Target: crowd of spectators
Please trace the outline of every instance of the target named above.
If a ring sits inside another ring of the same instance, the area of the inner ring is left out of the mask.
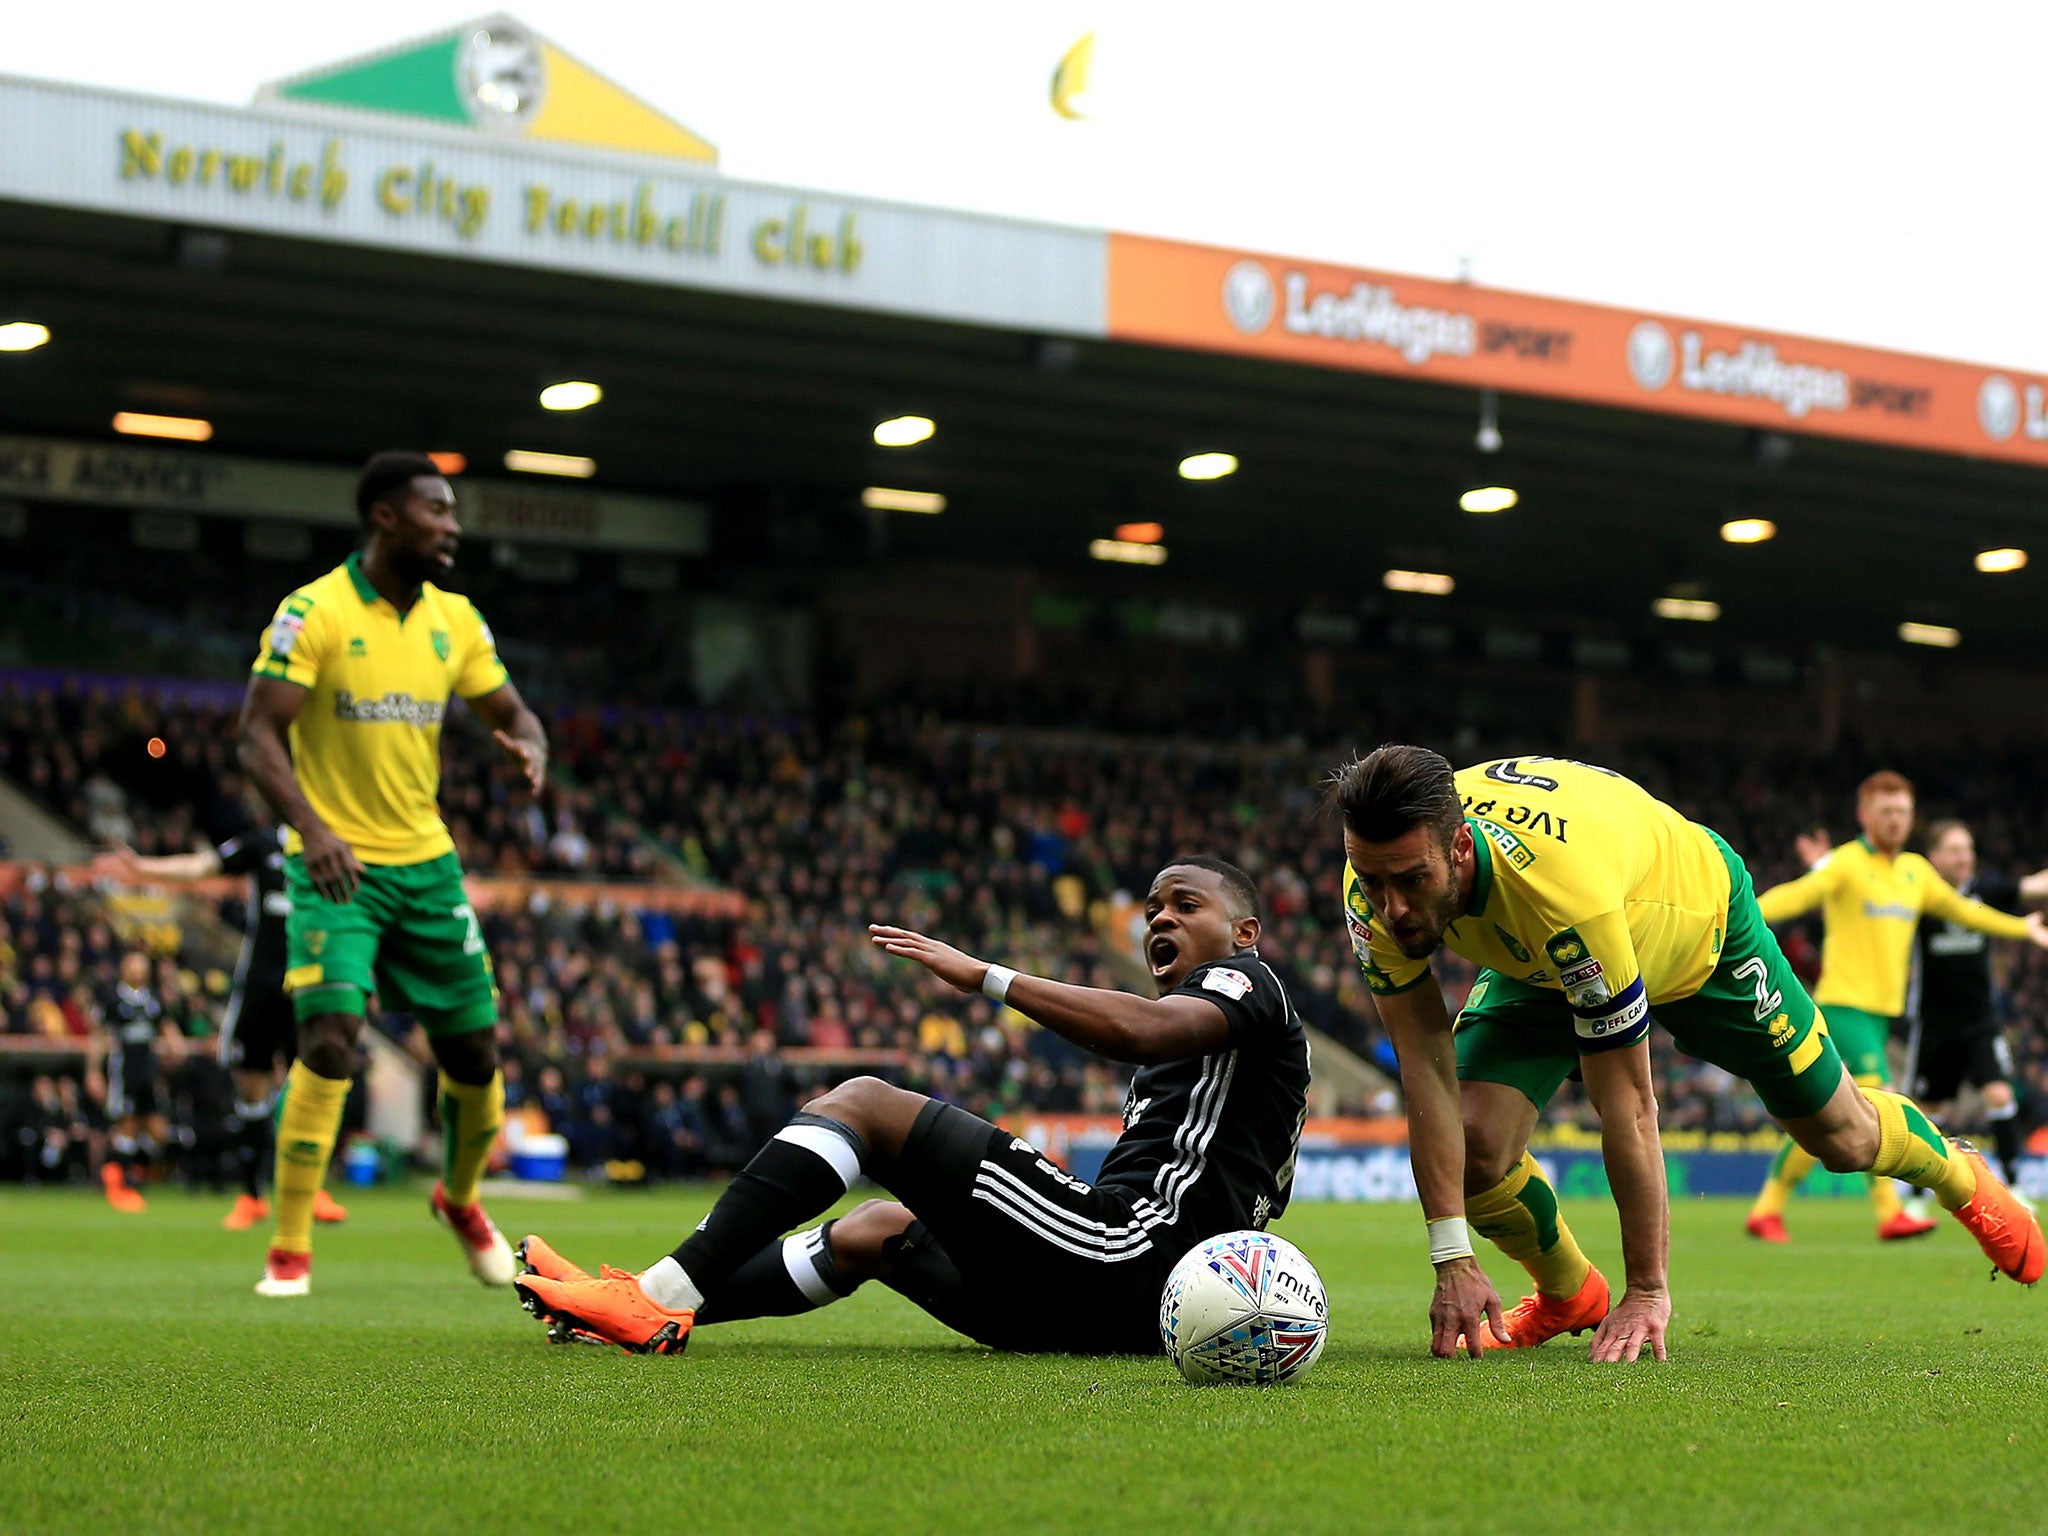
[[[1178,851],[1218,852],[1257,877],[1266,903],[1265,950],[1309,1023],[1391,1066],[1338,919],[1342,847],[1320,810],[1318,781],[1348,744],[1296,735],[1252,741],[974,725],[899,706],[818,725],[627,710],[559,712],[549,721],[559,779],[536,801],[480,734],[450,723],[443,806],[469,869],[612,882],[599,899],[557,900],[544,882],[485,917],[502,996],[509,1101],[540,1110],[586,1167],[637,1163],[660,1176],[732,1167],[810,1091],[848,1070],[800,1052],[886,1052],[891,1074],[986,1115],[1018,1110],[1114,1113],[1122,1095],[1120,1074],[982,998],[960,996],[871,948],[864,927],[877,919],[923,928],[1010,964],[1093,986],[1137,983],[1119,943],[1155,870]],[[148,689],[0,691],[0,769],[92,837],[170,852],[236,831],[250,813],[231,761],[231,700],[163,700]],[[1745,851],[1761,886],[1794,872],[1794,834],[1822,824],[1847,837],[1854,785],[1871,754],[1777,761],[1690,752],[1628,755],[1613,762]],[[8,1031],[82,1034],[91,1028],[89,974],[119,948],[88,893],[31,893],[0,961],[0,1003]],[[2031,868],[2048,846],[2025,759],[1978,753],[1896,764],[1920,780],[1923,812],[1971,815],[1987,865]],[[1755,1098],[1719,1070],[1675,1056],[1659,1035],[1658,1087],[1669,1126],[1744,1130],[1763,1123]],[[2016,1022],[2032,1097],[2048,1099],[2048,968],[2016,950],[2001,954],[2001,1004]],[[634,887],[661,878],[728,887],[745,898],[744,916],[675,915],[633,900]],[[1810,977],[1817,954],[1812,931],[1793,930],[1787,948]],[[662,1063],[664,1046],[713,1047],[698,1064]],[[1455,1002],[1472,975],[1449,956],[1442,968]],[[1588,1121],[1586,1105],[1567,1089],[1552,1116]],[[1525,745],[1506,740],[1457,743],[1461,757]],[[180,1017],[196,1022],[214,1005],[201,996]],[[1386,1097],[1345,1107],[1391,1109]]]

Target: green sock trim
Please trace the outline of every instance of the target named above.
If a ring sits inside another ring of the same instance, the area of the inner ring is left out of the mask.
[[[444,1187],[452,1180],[456,1153],[459,1142],[459,1129],[460,1115],[459,1102],[454,1095],[444,1090],[439,1094],[439,1110],[442,1127],[442,1180]]]
[[[1949,1147],[1931,1122],[1917,1106],[1909,1100],[1900,1099],[1901,1106],[1907,1128],[1911,1134],[1920,1140],[1945,1161],[1949,1154]]]
[[[1547,1254],[1556,1248],[1560,1239],[1559,1215],[1555,1192],[1539,1172],[1533,1171],[1515,1198],[1529,1213],[1535,1223],[1539,1252]]]

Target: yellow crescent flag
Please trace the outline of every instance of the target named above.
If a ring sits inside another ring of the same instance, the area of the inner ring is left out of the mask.
[[[1071,46],[1061,59],[1052,76],[1050,101],[1053,110],[1065,119],[1081,120],[1088,115],[1082,108],[1089,89],[1094,57],[1096,34],[1091,31]]]

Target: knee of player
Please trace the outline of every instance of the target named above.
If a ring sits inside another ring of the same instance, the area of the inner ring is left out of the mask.
[[[1497,1129],[1484,1122],[1468,1120],[1465,1126],[1465,1152],[1464,1187],[1467,1194],[1477,1193],[1491,1188],[1505,1178],[1509,1169],[1520,1156],[1521,1147],[1510,1145]]]
[[[893,1201],[871,1200],[863,1203],[831,1225],[830,1239],[834,1261],[845,1274],[865,1276],[882,1272],[887,1267],[887,1244],[910,1226],[915,1218],[907,1208]]]
[[[353,1077],[358,1064],[357,1038],[362,1024],[361,1016],[342,1014],[324,1014],[302,1021],[298,1027],[298,1054],[309,1070],[323,1077],[339,1079]]]
[[[860,1130],[871,1120],[889,1096],[899,1091],[878,1077],[868,1075],[845,1080],[804,1106],[809,1112],[828,1116]]]
[[[1833,1131],[1806,1148],[1828,1172],[1851,1173],[1869,1170],[1879,1151],[1879,1138],[1876,1125],[1852,1125]]]

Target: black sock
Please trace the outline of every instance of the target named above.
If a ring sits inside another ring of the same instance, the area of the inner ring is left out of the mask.
[[[846,1282],[834,1261],[829,1236],[833,1221],[767,1245],[730,1275],[715,1291],[707,1292],[705,1302],[696,1311],[697,1326],[767,1316],[786,1316],[807,1312],[851,1294],[860,1281]]]
[[[984,1315],[973,1311],[966,1305],[966,1285],[959,1270],[922,1221],[913,1221],[903,1232],[885,1240],[882,1251],[889,1268],[882,1282],[955,1331],[979,1338],[987,1329]]]
[[[271,1105],[237,1103],[236,1154],[246,1194],[252,1198],[262,1198],[263,1181],[270,1169],[273,1157],[274,1120]]]
[[[800,1112],[739,1172],[696,1231],[672,1252],[674,1258],[705,1298],[726,1285],[740,1267],[791,1228],[824,1212],[850,1188],[866,1162],[868,1150],[862,1138],[846,1125],[823,1116]]]
[[[2013,1185],[2018,1175],[2018,1160],[2024,1147],[2016,1104],[2006,1114],[1990,1116],[1990,1128],[2002,1177],[2009,1187]]]

